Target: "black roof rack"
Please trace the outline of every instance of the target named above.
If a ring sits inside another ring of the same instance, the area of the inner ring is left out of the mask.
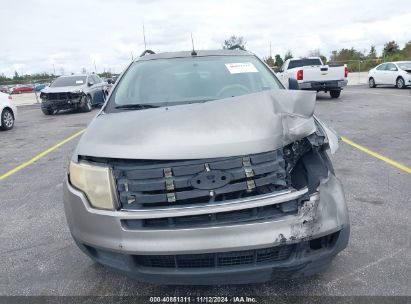
[[[238,44],[234,45],[228,48],[228,50],[233,50],[237,49],[241,50],[246,51],[244,47]]]
[[[151,50],[146,50],[139,56],[141,57],[145,56],[147,54],[155,54],[155,52]]]

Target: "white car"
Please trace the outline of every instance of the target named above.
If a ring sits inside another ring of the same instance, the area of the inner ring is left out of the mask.
[[[10,95],[0,92],[0,129],[3,130],[9,130],[13,128],[15,120],[17,116],[17,108],[16,106],[12,104],[12,99],[11,95]]]
[[[368,80],[370,88],[374,88],[378,85],[395,85],[397,88],[402,89],[406,87],[411,85],[411,61],[400,61],[398,62],[391,62],[383,63],[370,70],[368,74]]]

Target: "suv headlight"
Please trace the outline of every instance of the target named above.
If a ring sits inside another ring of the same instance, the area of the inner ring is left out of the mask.
[[[98,209],[115,210],[118,205],[114,178],[110,168],[91,165],[84,163],[78,163],[70,162],[69,171],[69,179],[71,184],[76,188],[82,191],[86,196],[91,206]]]

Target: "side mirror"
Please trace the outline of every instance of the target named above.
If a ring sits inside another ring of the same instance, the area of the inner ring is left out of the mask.
[[[112,84],[113,83],[111,79],[108,79],[107,82],[108,84]]]
[[[298,81],[294,78],[289,78],[288,83],[289,81],[289,89],[292,90],[299,90],[299,86]]]
[[[88,82],[88,86],[90,86],[94,85],[94,82],[90,81]]]

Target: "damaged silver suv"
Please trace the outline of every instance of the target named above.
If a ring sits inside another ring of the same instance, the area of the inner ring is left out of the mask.
[[[338,147],[338,135],[314,116],[315,92],[285,89],[274,73],[256,56],[244,50],[217,50],[153,54],[150,50],[129,65],[112,90],[106,103],[84,133],[72,158],[64,188],[65,211],[72,236],[82,251],[101,264],[144,281],[166,284],[229,284],[258,282],[311,275],[325,269],[336,255],[347,246],[350,225],[342,187],[335,175],[327,151],[334,153]]]

